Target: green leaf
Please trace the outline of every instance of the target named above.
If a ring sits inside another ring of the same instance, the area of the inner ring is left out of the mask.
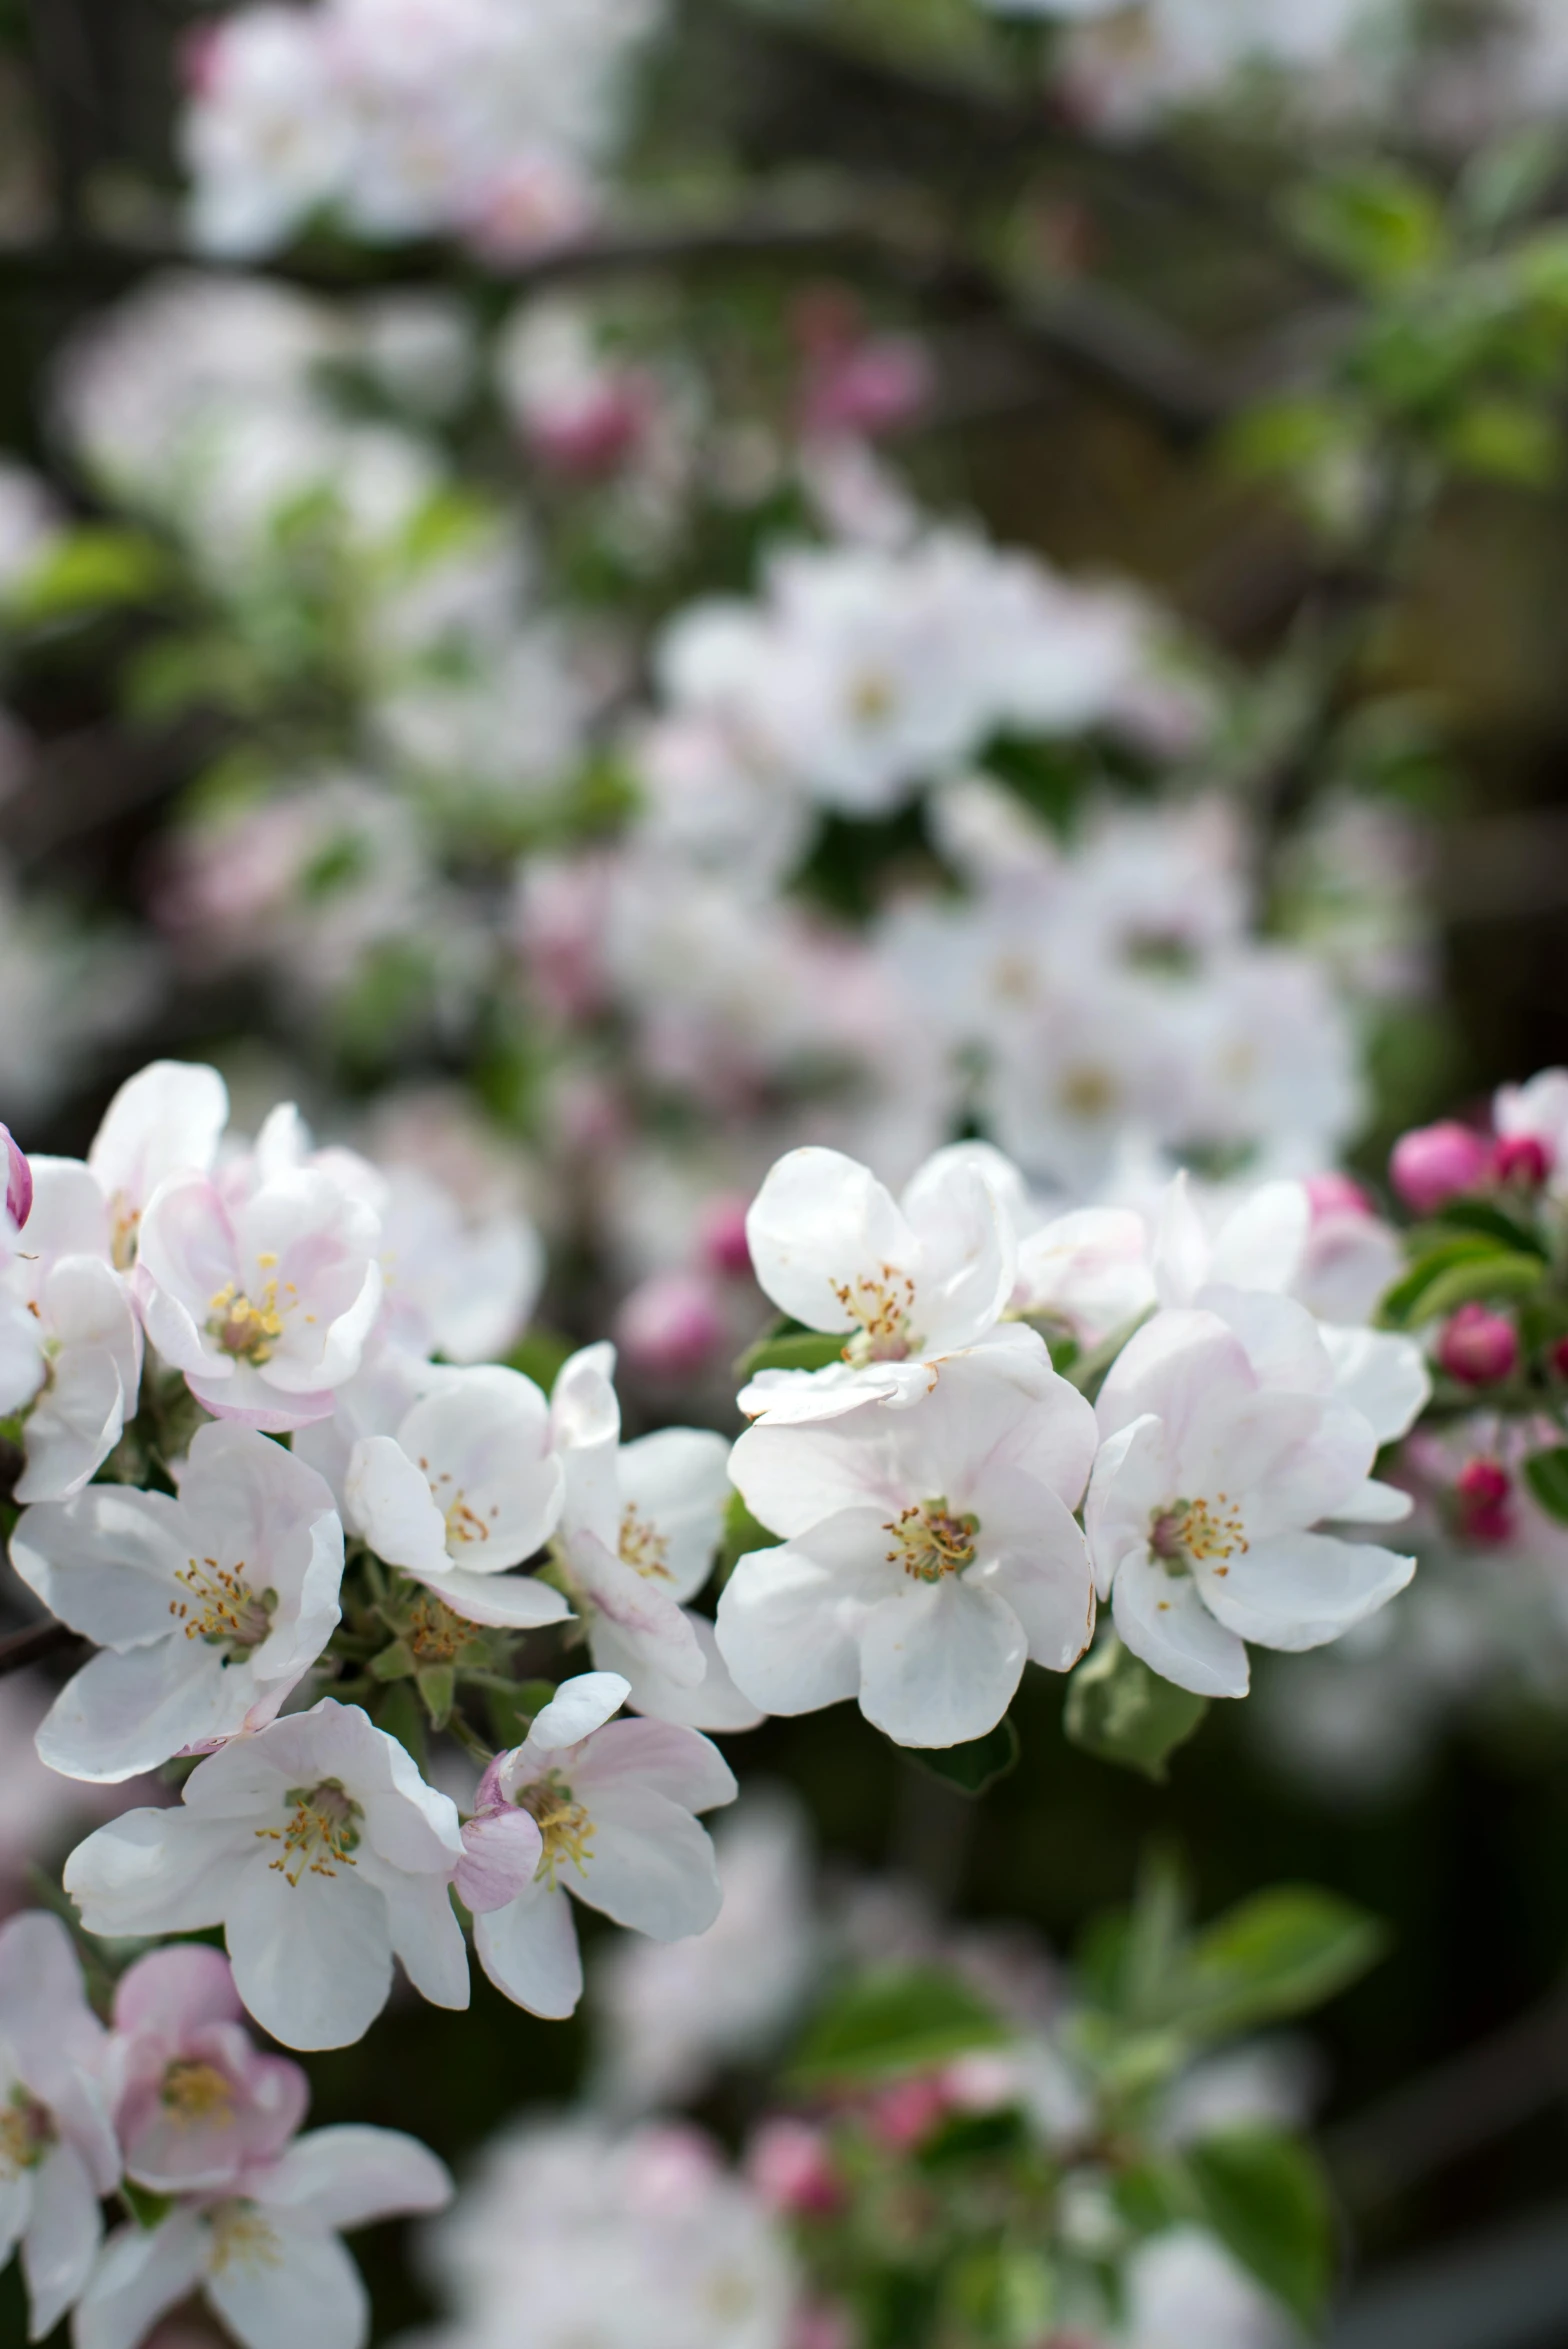
[[[1526,1461],[1524,1473],[1533,1497],[1547,1514],[1560,1522],[1568,1523],[1568,1448],[1560,1446],[1534,1455]]]
[[[1468,400],[1442,435],[1442,446],[1455,469],[1526,488],[1544,488],[1556,481],[1562,470],[1562,432],[1553,410],[1542,401],[1496,392],[1479,392]]]
[[[963,1744],[937,1749],[904,1749],[923,1769],[969,1796],[977,1798],[1014,1771],[1022,1755],[1019,1735],[1010,1717],[1006,1717],[984,1737]]]
[[[22,621],[39,623],[79,618],[104,608],[147,602],[159,591],[168,576],[168,560],[156,543],[131,531],[86,526],[68,533],[18,585],[9,598],[11,612]]]
[[[398,1639],[370,1660],[369,1671],[374,1678],[388,1682],[411,1677],[418,1668],[413,1652],[405,1640]]]
[[[1485,235],[1493,232],[1531,210],[1547,193],[1563,161],[1561,130],[1554,124],[1538,124],[1492,139],[1467,161],[1456,188],[1456,204],[1467,223]]]
[[[1548,1254],[1545,1242],[1527,1224],[1487,1200],[1463,1199],[1451,1202],[1440,1211],[1439,1223],[1459,1231],[1491,1238],[1507,1250],[1535,1254],[1545,1259]]]
[[[1332,2207],[1323,2173],[1311,2154],[1295,2141],[1273,2130],[1249,2127],[1212,2136],[1189,2148],[1185,2165],[1204,2221],[1238,2261],[1305,2326],[1316,2329],[1324,2317],[1335,2274],[1335,2233]]]
[[[806,2089],[933,2068],[967,2052],[1006,2045],[1011,2037],[1005,2026],[963,1981],[936,1968],[898,1967],[857,1976],[833,1996],[808,2027],[791,2071],[795,2085]]]
[[[1393,165],[1379,165],[1329,178],[1297,191],[1288,208],[1289,223],[1304,245],[1363,286],[1388,292],[1406,285],[1432,268],[1443,254],[1447,240],[1441,205],[1432,192],[1413,176]]]
[[[122,2178],[119,2192],[132,2213],[138,2226],[143,2229],[150,2230],[160,2225],[175,2207],[175,2196],[168,2194],[161,2194],[140,2186],[128,2178]]]
[[[1159,1784],[1166,1780],[1170,1755],[1194,1734],[1207,1713],[1209,1701],[1162,1680],[1114,1638],[1106,1638],[1074,1672],[1068,1686],[1064,1725],[1068,1740],[1097,1758],[1140,1772]]]
[[[1440,1316],[1461,1303],[1480,1297],[1525,1294],[1539,1283],[1544,1266],[1540,1256],[1500,1246],[1484,1233],[1461,1232],[1422,1253],[1403,1277],[1385,1294],[1378,1316],[1386,1326],[1403,1329]]]
[[[744,1353],[734,1367],[737,1379],[744,1383],[763,1369],[817,1370],[842,1359],[844,1335],[803,1330],[793,1325],[781,1325],[766,1334]]]
[[[1357,1979],[1382,1956],[1387,1944],[1386,1928],[1364,1911],[1334,1894],[1305,1886],[1277,1888],[1242,1902],[1197,1935],[1170,1990],[1171,2011],[1185,2026],[1209,2037],[1223,2036],[1314,2009]]]
[[[1433,1280],[1420,1299],[1419,1314],[1423,1321],[1445,1318],[1461,1306],[1474,1301],[1517,1302],[1532,1295],[1541,1285],[1547,1269],[1541,1257],[1515,1252],[1496,1252],[1483,1259],[1457,1264]]]
[[[574,1350],[573,1343],[545,1325],[534,1323],[504,1358],[506,1365],[528,1377],[548,1396],[561,1369]]]

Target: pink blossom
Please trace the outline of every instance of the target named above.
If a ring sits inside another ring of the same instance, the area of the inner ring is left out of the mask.
[[[5,1207],[13,1225],[18,1231],[27,1223],[33,1204],[33,1176],[29,1162],[6,1126],[0,1124],[0,1135],[3,1139],[7,1165]]]
[[[1553,1154],[1540,1137],[1529,1133],[1500,1137],[1493,1145],[1491,1167],[1492,1178],[1501,1185],[1515,1185],[1523,1189],[1536,1190],[1544,1185],[1553,1169]]]
[[[925,403],[931,391],[931,366],[924,348],[910,337],[885,336],[864,339],[823,357],[807,370],[803,423],[808,433],[874,435],[889,431],[911,419]]]
[[[744,1194],[722,1193],[711,1198],[704,1206],[699,1221],[699,1244],[703,1262],[714,1272],[737,1278],[749,1276],[752,1270],[750,1250],[746,1232],[746,1218],[750,1201]]]
[[[132,1965],[116,1987],[110,2073],[115,2125],[130,2176],[153,2191],[173,2194],[237,2188],[252,2169],[275,2160],[303,2122],[310,2093],[304,2072],[290,2060],[259,2054],[239,2019],[243,2012],[227,1957],[205,1945],[185,1942],[154,1951]]]
[[[1304,1183],[1315,1224],[1347,1216],[1372,1217],[1375,1213],[1373,1202],[1364,1187],[1349,1177],[1336,1171],[1308,1177]]]
[[[1466,1463],[1454,1482],[1464,1536],[1473,1542],[1495,1544],[1510,1541],[1516,1528],[1511,1502],[1512,1482],[1508,1472],[1497,1459],[1477,1456]]]
[[[1445,1121],[1406,1133],[1395,1146],[1390,1160],[1390,1176],[1401,1198],[1418,1215],[1433,1214],[1450,1200],[1478,1187],[1487,1176],[1490,1153],[1485,1139],[1472,1129],[1453,1121]]]
[[[940,2076],[928,2074],[900,2081],[877,2093],[867,2114],[871,2132],[884,2146],[894,2151],[911,2150],[932,2134],[950,2108],[946,2085]]]
[[[751,2140],[746,2163],[748,2177],[764,2201],[777,2212],[798,2215],[826,2215],[839,2208],[844,2194],[824,2130],[796,2116],[780,2115],[764,2121]]]
[[[615,1339],[631,1366],[649,1376],[682,1377],[702,1369],[725,1338],[724,1320],[709,1279],[701,1273],[681,1270],[654,1274],[637,1286],[622,1304],[615,1325]]]
[[[1444,1329],[1438,1342],[1437,1359],[1446,1374],[1468,1385],[1487,1385],[1508,1378],[1518,1365],[1520,1348],[1517,1333],[1512,1322],[1479,1303],[1469,1303],[1459,1308]]]

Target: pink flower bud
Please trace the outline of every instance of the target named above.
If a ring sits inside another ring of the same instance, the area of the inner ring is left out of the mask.
[[[0,1135],[4,1141],[6,1157],[6,1186],[5,1207],[14,1227],[19,1231],[27,1222],[33,1205],[33,1178],[29,1161],[5,1126],[0,1125]]]
[[[827,2303],[809,2303],[799,2307],[791,2314],[787,2349],[855,2349],[861,2337],[859,2329],[845,2310]]]
[[[1450,1120],[1407,1132],[1394,1147],[1390,1164],[1391,1179],[1402,1200],[1418,1215],[1432,1214],[1450,1200],[1480,1186],[1489,1171],[1490,1151],[1484,1138],[1473,1130]]]
[[[724,1324],[708,1276],[696,1272],[677,1271],[650,1276],[625,1299],[616,1318],[614,1337],[629,1366],[647,1375],[658,1377],[686,1377],[704,1368],[724,1341]]]
[[[932,370],[925,350],[910,338],[887,337],[867,340],[823,358],[811,371],[805,393],[803,423],[808,434],[847,433],[870,436],[892,430],[915,415],[929,398]]]
[[[1466,1539],[1479,1543],[1500,1543],[1511,1539],[1514,1527],[1511,1505],[1512,1482],[1508,1472],[1496,1458],[1477,1457],[1467,1462],[1454,1483],[1461,1524]]]
[[[1442,1330],[1437,1349],[1438,1363],[1448,1375],[1464,1383],[1478,1386],[1492,1384],[1511,1376],[1519,1360],[1519,1338],[1512,1322],[1479,1302],[1463,1305]]]
[[[1320,1223],[1339,1217],[1372,1217],[1375,1213],[1373,1201],[1363,1187],[1347,1176],[1334,1171],[1307,1178],[1305,1184],[1314,1223]]]
[[[841,2206],[843,2192],[825,2133],[811,2123],[787,2115],[765,2120],[752,2139],[745,2158],[748,2176],[759,2194],[775,2211],[795,2215],[827,2215]]]
[[[547,407],[542,404],[527,418],[526,431],[530,446],[549,470],[576,481],[601,479],[616,472],[645,440],[652,418],[654,405],[650,387],[631,377],[605,381],[589,395]]]
[[[740,1278],[751,1274],[752,1264],[746,1229],[746,1219],[749,1203],[745,1195],[721,1194],[708,1201],[703,1210],[700,1222],[700,1245],[702,1258],[709,1268],[724,1276]]]
[[[1536,1136],[1522,1134],[1500,1137],[1492,1147],[1491,1176],[1496,1183],[1534,1191],[1543,1186],[1552,1170],[1552,1156],[1546,1145]]]
[[[911,2150],[934,2132],[951,2107],[944,2082],[939,2076],[925,2075],[896,2083],[877,2094],[867,2115],[872,2134],[891,2151]]]
[[[1553,1369],[1561,1377],[1568,1378],[1568,1336],[1557,1341],[1552,1348],[1550,1358]]]

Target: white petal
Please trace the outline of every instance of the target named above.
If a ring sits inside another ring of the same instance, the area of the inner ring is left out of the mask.
[[[571,1905],[564,1891],[540,1883],[505,1909],[475,1919],[475,1949],[487,1978],[504,1994],[531,2013],[550,2019],[563,2019],[573,2013],[582,1994],[582,1969]]]
[[[902,1195],[902,1211],[918,1243],[914,1332],[922,1351],[929,1354],[969,1345],[996,1324],[1014,1291],[1017,1274],[1017,1247],[1011,1228],[1004,1221],[991,1187],[974,1163],[942,1157],[919,1170]]]
[[[355,1445],[348,1464],[345,1493],[350,1519],[371,1547],[384,1561],[417,1573],[445,1573],[450,1566],[445,1521],[432,1496],[426,1475],[392,1436],[366,1437]]]
[[[593,1841],[583,1872],[563,1871],[561,1879],[576,1897],[622,1925],[661,1940],[678,1940],[706,1931],[718,1918],[722,1896],[711,1839],[689,1812],[652,1789],[623,1783],[584,1796],[593,1822]]]
[[[435,1391],[416,1404],[398,1429],[398,1444],[420,1466],[444,1518],[444,1544],[452,1562],[470,1571],[495,1572],[518,1564],[538,1550],[559,1521],[564,1493],[562,1464],[549,1446],[549,1408],[541,1391],[520,1372],[488,1365],[451,1373]]]
[[[622,1676],[606,1671],[578,1675],[564,1683],[533,1721],[527,1744],[543,1753],[573,1746],[608,1723],[624,1702],[630,1686]]]
[[[842,1619],[834,1578],[824,1567],[788,1544],[741,1557],[720,1598],[716,1624],[717,1645],[739,1689],[769,1713],[792,1715],[817,1710],[856,1695],[860,1684],[859,1652],[854,1636]]]
[[[109,1200],[122,1193],[125,1210],[139,1214],[164,1176],[180,1168],[210,1172],[228,1116],[228,1095],[219,1072],[205,1065],[158,1060],[141,1069],[119,1088],[108,1108],[88,1152],[87,1162]]]
[[[243,1731],[256,1687],[249,1672],[225,1670],[217,1651],[177,1635],[122,1655],[109,1651],[92,1658],[63,1689],[36,1734],[39,1756],[52,1770],[92,1783],[113,1784],[157,1767],[176,1755]]]
[[[1308,1192],[1302,1183],[1286,1180],[1264,1184],[1230,1214],[1216,1234],[1206,1281],[1242,1290],[1283,1292],[1295,1282],[1306,1250],[1312,1214]]]
[[[671,1594],[682,1602],[696,1595],[711,1573],[729,1493],[727,1441],[712,1431],[678,1427],[661,1430],[623,1447],[616,1462],[622,1503],[639,1522],[650,1525],[663,1547],[662,1564]]]
[[[986,1566],[983,1586],[1001,1597],[1023,1625],[1030,1659],[1052,1671],[1067,1671],[1089,1644],[1095,1621],[1095,1593],[1086,1540],[1068,1506],[1051,1489],[1019,1471],[1001,1471],[991,1478],[979,1537]]]
[[[46,2337],[80,2294],[97,2253],[102,2231],[98,2192],[78,2151],[67,2143],[53,2145],[34,2174],[31,2213],[21,2241],[21,2263],[28,2291],[34,2340]]]
[[[64,1500],[83,1489],[123,1433],[126,1403],[120,1372],[111,1353],[101,1348],[74,1349],[55,1358],[49,1380],[27,1420],[23,1434],[28,1462],[14,1490],[24,1504]]]
[[[1214,1616],[1243,1639],[1295,1653],[1327,1644],[1388,1603],[1413,1577],[1416,1562],[1375,1545],[1347,1542],[1322,1534],[1292,1533],[1253,1543],[1247,1553],[1231,1557],[1223,1576],[1213,1567],[1199,1568],[1205,1600]]]
[[[1000,1721],[1016,1691],[1026,1657],[1026,1637],[1016,1614],[988,1588],[957,1576],[936,1585],[915,1584],[881,1603],[867,1615],[859,1635],[861,1668],[860,1705],[867,1718],[896,1743],[930,1748],[961,1744],[983,1736]]]
[[[415,1572],[412,1577],[438,1596],[455,1614],[475,1624],[514,1629],[534,1629],[568,1620],[572,1612],[566,1599],[556,1588],[531,1575],[516,1573],[478,1574],[451,1568],[443,1572]]]
[[[243,2241],[208,2272],[206,2291],[211,2303],[243,2349],[331,2349],[362,2349],[369,2336],[370,2311],[367,2293],[354,2260],[335,2234],[270,2218],[275,2241],[250,2247]]]
[[[1322,1324],[1319,1329],[1334,1369],[1337,1388],[1343,1399],[1362,1414],[1372,1427],[1381,1446],[1407,1434],[1431,1397],[1431,1377],[1419,1346],[1395,1333]]]
[[[470,1990],[466,1943],[450,1900],[447,1879],[374,1870],[367,1854],[366,1872],[377,1882],[385,1902],[392,1947],[416,1991],[433,2004],[451,2011],[464,2011],[469,2004]]]
[[[1100,1599],[1108,1598],[1115,1572],[1129,1552],[1147,1551],[1153,1517],[1176,1494],[1176,1468],[1170,1454],[1165,1422],[1150,1413],[1123,1426],[1102,1445],[1095,1465],[1085,1505],[1085,1526]]]
[[[688,1610],[687,1620],[704,1660],[703,1678],[694,1687],[675,1682],[649,1662],[603,1617],[594,1624],[590,1637],[596,1664],[623,1673],[629,1682],[628,1704],[640,1714],[707,1732],[737,1732],[757,1727],[766,1716],[735,1684],[717,1644],[715,1625]]]
[[[132,2226],[118,2230],[105,2247],[73,2318],[72,2349],[140,2349],[159,2319],[186,2298],[203,2271],[207,2228],[193,2211],[181,2209],[152,2230]]]
[[[1114,1577],[1113,1611],[1116,1628],[1125,1646],[1160,1676],[1193,1693],[1211,1697],[1241,1697],[1247,1694],[1250,1676],[1245,1647],[1210,1614],[1190,1577],[1168,1575],[1163,1566],[1151,1563],[1145,1551],[1123,1560]]]
[[[36,1505],[23,1511],[11,1540],[12,1562],[24,1581],[62,1621],[104,1647],[132,1647],[169,1636],[169,1602],[188,1555],[179,1505],[166,1495],[107,1485],[89,1487],[67,1502]]]
[[[780,1309],[808,1327],[826,1331],[847,1331],[859,1325],[860,1314],[841,1300],[839,1288],[905,1271],[916,1255],[915,1237],[887,1191],[865,1167],[833,1150],[811,1147],[792,1151],[773,1166],[747,1216],[747,1238],[757,1282]]]
[[[106,1824],[75,1848],[64,1866],[64,1886],[79,1908],[88,1931],[113,1937],[196,1931],[222,1923],[225,1906],[250,1854],[236,1852],[234,1834],[226,1823],[204,1821],[181,1809],[138,1809]]]
[[[562,1449],[594,1449],[617,1444],[622,1420],[613,1382],[616,1363],[615,1347],[602,1341],[582,1349],[567,1360],[557,1375],[551,1395],[551,1424],[554,1443]]]
[[[737,1792],[735,1777],[717,1749],[702,1735],[684,1726],[647,1719],[612,1721],[592,1737],[582,1756],[571,1764],[572,1784],[593,1812],[598,1790],[635,1785],[695,1813],[733,1802]]]
[[[1414,1510],[1414,1496],[1407,1490],[1370,1478],[1346,1498],[1332,1513],[1332,1521],[1352,1525],[1396,1524],[1408,1520]]]
[[[304,1872],[296,1885],[263,1861],[252,1861],[227,1905],[226,1938],[238,1992],[254,2020],[285,2046],[306,2050],[345,2046],[360,2038],[387,2001],[393,1974],[387,1906],[379,1893],[346,1866],[330,1877]]]
[[[267,2208],[302,2210],[315,2224],[343,2232],[389,2217],[440,2209],[452,2199],[452,2180],[444,2164],[421,2142],[401,2132],[362,2124],[345,2124],[311,2130],[295,2139],[257,2185],[256,2200]]]

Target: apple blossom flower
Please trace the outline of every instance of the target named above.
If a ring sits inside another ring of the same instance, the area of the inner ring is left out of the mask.
[[[329,1487],[309,1466],[250,1429],[212,1422],[200,1427],[178,1472],[178,1497],[111,1484],[92,1485],[67,1502],[25,1508],[11,1540],[12,1565],[56,1616],[103,1649],[66,1684],[38,1732],[39,1752],[49,1766],[78,1779],[113,1783],[269,1722],[324,1648],[338,1622],[344,1539]]]
[[[185,1783],[181,1808],[134,1810],[94,1832],[67,1860],[64,1879],[89,1931],[118,1936],[189,1932],[223,1924],[238,1991],[250,2014],[282,2044],[307,2049],[345,2045],[360,2037],[387,2000],[395,1953],[417,1989],[435,2004],[462,2009],[470,1996],[464,1946],[447,1891],[464,1846],[452,1800],[425,1784],[404,1748],[357,1708],[324,1699],[306,1713],[281,1718],[203,1760]]]
[[[123,1272],[135,1261],[141,1216],[163,1178],[179,1171],[211,1172],[229,1112],[227,1088],[216,1070],[204,1065],[162,1061],[145,1066],[118,1089],[88,1150],[87,1163],[104,1195],[108,1211],[112,1261]]]
[[[1244,1641],[1294,1651],[1327,1644],[1388,1602],[1412,1578],[1415,1560],[1318,1530],[1327,1521],[1387,1518],[1407,1512],[1409,1500],[1369,1481],[1379,1439],[1371,1423],[1336,1393],[1333,1363],[1308,1314],[1289,1299],[1213,1288],[1206,1309],[1164,1310],[1132,1339],[1104,1381],[1097,1407],[1103,1443],[1089,1488],[1085,1520],[1101,1596],[1111,1595],[1117,1630],[1127,1646],[1160,1675],[1203,1696],[1243,1696],[1250,1680]]]
[[[438,1353],[448,1362],[465,1365],[486,1362],[506,1353],[530,1319],[543,1281],[543,1249],[536,1231],[523,1215],[505,1207],[469,1217],[451,1191],[426,1170],[399,1164],[385,1174],[379,1202],[384,1290],[383,1331],[424,1353]]]
[[[302,2068],[286,2059],[259,2053],[241,2022],[242,2009],[227,1958],[206,1944],[176,1943],[150,1952],[133,1963],[117,1982],[104,2076],[127,2175],[153,2193],[211,2195],[238,2188],[248,2172],[276,2158],[304,2121],[310,2088]]]
[[[331,1413],[333,1390],[354,1374],[381,1303],[380,1222],[371,1209],[325,1170],[302,1168],[264,1174],[245,1194],[197,1172],[170,1174],[144,1209],[135,1281],[147,1332],[167,1360],[184,1374],[193,1394],[211,1413],[271,1432],[292,1430]]]
[[[712,1573],[728,1497],[728,1445],[707,1429],[665,1428],[624,1446],[620,1441],[620,1409],[613,1382],[615,1350],[603,1342],[573,1355],[558,1376],[551,1414],[566,1484],[554,1559],[585,1625],[595,1669],[625,1675],[635,1710],[694,1728],[724,1732],[754,1727],[763,1716],[736,1687],[717,1646],[712,1623],[685,1603],[697,1595]]]
[[[0,1275],[0,1409],[28,1407],[23,1437],[28,1462],[15,1489],[21,1503],[61,1500],[82,1488],[110,1454],[137,1404],[142,1364],[142,1333],[123,1284],[111,1265],[109,1223],[103,1195],[90,1169],[76,1161],[39,1157],[30,1162],[34,1188],[24,1247],[17,1245]]]
[[[122,2171],[102,2082],[106,2035],[87,2002],[81,1967],[69,1936],[57,1918],[33,1911],[0,1926],[0,2263],[19,2247],[31,2318],[30,2339],[46,2337],[82,2291],[101,2239],[100,2199],[115,2188]]]
[[[1501,1136],[1492,1145],[1489,1170],[1492,1181],[1500,1186],[1527,1193],[1539,1190],[1545,1186],[1552,1171],[1552,1157],[1544,1142],[1532,1133]]]
[[[308,2131],[273,2158],[248,2167],[235,2192],[179,2205],[151,2227],[123,2227],[105,2246],[74,2316],[73,2349],[137,2349],[157,2320],[198,2290],[235,2339],[255,2349],[286,2343],[309,2343],[311,2349],[362,2349],[369,2336],[370,2310],[365,2287],[340,2238],[341,2232],[393,2216],[438,2211],[451,2200],[452,2182],[443,2164],[423,2144],[400,2132],[357,2124]]]
[[[747,2184],[724,2167],[716,2147],[691,2126],[656,2122],[622,2133],[589,2116],[527,2121],[490,2146],[476,2180],[433,2234],[433,2264],[452,2305],[453,2327],[440,2338],[476,2346],[516,2338],[518,2306],[526,2305],[530,2349],[574,2349],[588,2339],[612,2349],[788,2349],[799,2282],[784,2232]]]
[[[560,1518],[565,1478],[552,1444],[549,1406],[539,1388],[523,1374],[500,1366],[473,1366],[442,1371],[398,1423],[396,1435],[372,1434],[357,1442],[348,1463],[345,1493],[351,1521],[381,1558],[407,1573],[468,1621],[523,1629],[561,1620],[569,1610],[559,1592],[537,1579],[507,1573],[541,1548]]]
[[[3,1142],[6,1167],[5,1209],[14,1229],[18,1231],[26,1225],[31,1212],[33,1197],[33,1177],[29,1162],[7,1127],[0,1125],[0,1138]]]
[[[475,1950],[488,1977],[510,1998],[536,2015],[564,2016],[573,2012],[582,1990],[582,1971],[567,1893],[622,1924],[662,1941],[702,1933],[718,1914],[721,1896],[713,1848],[695,1815],[735,1799],[736,1781],[716,1749],[696,1731],[660,1721],[612,1719],[628,1694],[628,1682],[614,1673],[592,1672],[567,1682],[537,1716],[523,1745],[495,1758],[486,1772],[478,1796],[478,1817],[509,1810],[525,1812],[538,1830],[538,1853],[531,1874],[519,1845],[514,1896],[475,1919]]]
[[[810,1146],[788,1154],[772,1168],[747,1216],[747,1239],[757,1280],[776,1305],[807,1327],[846,1336],[843,1362],[815,1372],[764,1370],[741,1393],[742,1410],[775,1421],[825,1419],[873,1399],[908,1406],[932,1389],[938,1365],[991,1337],[1016,1285],[1016,1249],[986,1180],[972,1163],[940,1156],[915,1175],[898,1204],[867,1168],[835,1151]],[[1009,1330],[994,1341],[1004,1345],[1027,1334]]]
[[[922,1401],[895,1413],[874,1402],[822,1425],[779,1425],[765,1419],[740,1436],[730,1473],[752,1514],[784,1540],[741,1559],[725,1588],[718,1611],[718,1644],[741,1690],[772,1712],[796,1714],[856,1696],[865,1715],[897,1743],[935,1748],[975,1740],[997,1725],[1018,1686],[1026,1659],[1065,1672],[1087,1646],[1094,1624],[1094,1595],[1085,1542],[1072,1514],[1083,1494],[1095,1451],[1094,1415],[1082,1396],[1054,1373],[1038,1338],[1034,1354],[1012,1349],[954,1360]]]

